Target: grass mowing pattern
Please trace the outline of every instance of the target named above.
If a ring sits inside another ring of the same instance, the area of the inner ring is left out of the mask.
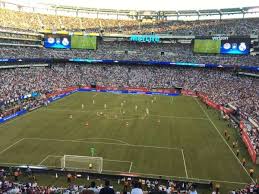
[[[150,176],[158,175],[183,178],[204,179],[242,183],[251,182],[250,178],[229,149],[200,106],[201,105],[222,134],[227,125],[223,120],[218,120],[218,116],[214,111],[199,103],[192,97],[178,97],[131,95],[122,95],[106,93],[87,93],[79,92],[28,114],[0,126],[0,163],[9,163],[42,165],[60,167],[60,159],[64,154],[90,156],[90,147],[96,148],[96,157],[104,157],[104,172],[128,172]],[[238,138],[232,129],[228,129],[234,139]],[[243,156],[247,157],[244,147],[240,145]],[[97,112],[103,112],[104,116],[97,116]],[[148,107],[150,115],[145,115]],[[81,108],[81,103],[85,105],[84,109]],[[136,112],[135,105],[139,106]],[[71,113],[73,118],[68,118]],[[105,110],[104,103],[107,106]]]

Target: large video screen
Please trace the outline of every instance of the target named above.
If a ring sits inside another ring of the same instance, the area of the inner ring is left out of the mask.
[[[194,52],[197,53],[204,53],[213,54],[218,53],[220,52],[221,42],[220,40],[212,40],[204,39],[206,40],[195,39],[194,42]]]
[[[71,48],[78,49],[89,49],[96,50],[97,48],[97,40],[96,36],[72,36],[71,39]]]
[[[250,53],[250,39],[231,39],[231,38],[227,40],[222,40],[221,43],[220,53],[225,54],[240,54],[245,55]]]
[[[217,54],[235,54],[246,55],[250,53],[250,42],[251,42],[249,38],[232,38],[230,37],[228,38],[212,40],[214,39],[196,39],[194,40],[193,51],[195,53]]]
[[[49,34],[50,35],[45,35],[44,40],[44,47],[47,48],[54,48],[63,49],[67,49],[71,48],[71,43],[70,36],[65,35],[61,35]]]

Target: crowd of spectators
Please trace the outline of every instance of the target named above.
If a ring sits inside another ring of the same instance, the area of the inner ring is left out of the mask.
[[[219,104],[224,105],[230,103],[237,108],[244,114],[259,122],[259,80],[256,78],[239,76],[233,71],[192,68],[176,68],[168,66],[127,65],[73,64],[69,63],[67,64],[54,64],[49,67],[35,67],[27,68],[5,69],[0,70],[0,101],[1,117],[5,116],[5,112],[12,108],[11,103],[15,102],[15,109],[18,104],[18,108],[34,107],[44,103],[42,98],[33,98],[29,100],[18,100],[20,96],[28,95],[34,92],[38,93],[44,96],[44,94],[63,89],[71,86],[82,85],[93,85],[117,87],[145,87],[150,89],[157,88],[167,88],[182,87],[183,89],[202,92],[207,94],[210,99]],[[60,188],[54,187],[39,187],[36,183],[24,184],[14,184],[13,182],[5,181],[0,184],[4,188],[11,191],[31,189],[35,192],[39,190],[58,192]],[[258,145],[259,136],[258,131],[248,130],[248,134],[254,146]],[[238,191],[230,191],[234,194],[245,194],[256,188],[250,186]],[[84,189],[84,186],[72,186],[69,191],[72,189],[76,193],[80,193],[79,188]],[[168,187],[151,187],[155,190],[164,190],[168,191]]]
[[[26,167],[28,168],[25,170],[18,168],[9,170],[5,169],[0,169],[0,193],[14,194],[19,193],[26,193],[30,194],[37,193],[44,193],[48,194],[52,193],[77,194],[81,193],[84,194],[150,194],[174,194],[178,193],[189,194],[197,194],[196,187],[197,189],[197,184],[189,182],[170,180],[167,181],[163,180],[151,180],[147,178],[143,179],[133,178],[135,177],[112,178],[112,182],[104,177],[104,185],[102,181],[97,185],[94,178],[92,179],[89,185],[77,184],[76,179],[72,181],[71,173],[69,171],[66,177],[70,177],[67,180],[68,186],[57,186],[53,185],[49,186],[42,186],[37,183],[37,179],[30,167]],[[19,180],[21,175],[23,177],[23,181]],[[210,188],[212,184],[207,183]],[[80,177],[83,179],[88,177]]]
[[[239,189],[233,189],[231,192],[230,190],[230,194],[249,194],[258,193],[258,185],[254,184],[249,184],[244,187],[245,188]]]
[[[98,32],[103,31],[106,33],[121,33],[121,32],[130,34],[135,33],[145,33],[147,34],[152,32],[157,33],[170,33],[176,35],[191,35],[189,34],[198,35],[221,34],[227,34],[246,35],[258,32],[259,26],[258,18],[256,19],[215,20],[197,21],[154,21],[147,23],[136,20],[105,19],[97,18],[91,18],[75,17],[55,15],[23,12],[19,11],[14,11],[6,9],[0,9],[0,25],[3,27],[7,27],[17,29],[35,30],[34,31],[45,29],[56,30],[60,29],[73,30],[84,30],[88,32]]]
[[[137,60],[141,61],[146,60],[166,61],[202,64],[233,65],[238,66],[238,65],[253,66],[259,66],[259,56],[245,55],[201,55],[193,53],[191,44],[154,44],[150,45],[149,43],[116,42],[108,42],[100,41],[98,45],[98,50],[93,50],[61,49],[53,49],[26,47],[13,47],[7,46],[1,47],[0,52],[0,58],[49,58],[61,59],[80,58],[100,59],[127,60]]]
[[[89,85],[94,84],[102,86],[127,87],[170,88],[177,86],[185,89],[204,92],[216,103],[224,105],[230,103],[238,108],[244,114],[249,116],[258,121],[259,121],[259,80],[255,78],[236,76],[233,72],[213,70],[203,69],[195,69],[175,68],[164,66],[120,65],[77,65],[68,64],[64,65],[54,65],[50,68],[37,68],[0,70],[0,102],[12,100],[33,92],[37,92],[43,94],[71,86],[80,85]]]

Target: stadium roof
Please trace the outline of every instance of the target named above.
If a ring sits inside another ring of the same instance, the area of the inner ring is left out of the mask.
[[[2,0],[4,1],[22,5],[33,6],[53,5],[62,6],[73,6],[77,7],[105,9],[128,10],[151,10],[155,11],[176,10],[199,10],[208,9],[206,10],[213,9],[222,9],[230,7],[234,7],[235,10],[241,7],[259,6],[259,0],[219,0],[215,1],[193,0],[183,0],[179,1],[173,0],[158,0],[160,1],[154,0],[72,0],[74,1],[68,0]]]
[[[152,2],[157,5],[157,9],[162,3],[160,2],[165,2],[169,1],[172,2],[172,0],[160,0],[158,4],[156,0],[150,0],[146,7],[143,7],[143,3],[135,4],[135,9],[131,9],[130,10],[131,6],[127,7],[128,0],[119,1],[124,3],[125,5],[120,8],[115,9],[110,6],[103,8],[103,2],[109,2],[111,4],[119,0],[99,0],[91,1],[93,0],[86,1],[78,0],[74,0],[72,6],[70,0],[68,4],[66,0],[61,1],[57,0],[14,0],[0,0],[0,6],[1,2],[7,6],[3,6],[7,8],[8,3],[12,5],[11,10],[15,6],[21,11],[28,11],[29,8],[33,12],[43,12],[40,10],[45,10],[44,14],[45,13],[50,13],[52,10],[52,13],[61,15],[65,13],[63,12],[69,13],[74,16],[80,16],[85,17],[85,15],[82,16],[81,14],[95,15],[95,17],[101,15],[105,15],[110,16],[114,15],[118,20],[119,16],[125,17],[129,17],[133,18],[138,19],[149,16],[151,18],[155,18],[163,16],[170,17],[173,19],[181,17],[199,17],[197,18],[204,17],[219,17],[233,15],[239,17],[244,17],[249,14],[253,16],[248,17],[258,17],[259,15],[259,0],[248,0],[244,1],[238,0],[228,0],[224,6],[220,4],[223,0],[217,0],[219,6],[213,6],[215,1],[209,2],[206,3],[204,0],[180,0],[184,2],[189,1],[190,4],[186,4],[186,8],[191,7],[188,5],[193,5],[192,9],[176,10],[178,2],[172,7],[176,9],[170,10],[171,3],[164,5],[163,9],[159,10],[155,10],[149,9],[150,5]],[[235,4],[238,2],[244,2],[239,5],[249,5],[252,3],[257,4],[258,6],[237,7],[231,8],[217,8],[226,6],[229,1]],[[191,2],[199,2],[198,7],[213,7],[213,9],[195,9],[196,5]],[[129,0],[134,3],[136,0]],[[203,6],[204,3],[207,6]],[[146,9],[139,9],[144,8]],[[217,18],[210,18],[215,19]]]

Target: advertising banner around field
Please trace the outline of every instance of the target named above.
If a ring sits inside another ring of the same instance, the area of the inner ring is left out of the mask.
[[[139,87],[141,88],[129,87],[125,87],[125,90],[139,92],[148,92],[148,89],[147,88]]]
[[[81,86],[78,91],[92,91],[103,92],[107,92],[119,94],[137,94],[154,95],[163,95],[172,96],[176,96],[180,95],[175,91],[177,90],[171,89],[160,89],[156,91],[149,91],[149,89],[145,88],[140,88],[124,87],[126,88],[120,87],[122,88],[112,87],[96,86],[96,88],[92,88],[89,86]]]
[[[58,100],[72,94],[78,91],[76,90],[68,92],[58,94],[58,95],[50,97],[49,99],[48,97],[48,101],[51,102]]]
[[[175,89],[171,89],[167,88],[169,89],[161,88],[154,88],[150,91],[153,92],[166,93],[164,94],[168,93],[180,93]]]
[[[118,88],[116,87],[110,87],[100,86],[96,86],[96,90],[108,90],[113,91],[114,90],[118,90]]]
[[[186,96],[190,96],[197,97],[197,95],[195,91],[187,90],[181,90],[181,94]]]
[[[256,151],[255,151],[251,142],[248,135],[247,135],[246,131],[243,130],[242,135],[242,139],[246,146],[248,150],[248,152],[251,158],[254,163],[256,162]]]
[[[245,131],[243,131],[242,134],[242,139],[246,146],[248,150],[249,154],[251,158],[254,163],[256,162],[256,151],[255,151],[251,142],[249,138],[249,137]]]
[[[217,110],[223,111],[226,114],[231,114],[229,113],[233,112],[233,110],[225,107],[214,102],[215,101],[210,100],[208,96],[206,94],[199,92],[198,95],[202,100],[205,103],[209,106]]]
[[[0,119],[0,123],[3,123],[18,116],[20,116],[28,112],[26,110],[22,110],[20,111],[19,111],[15,113],[5,117],[1,118]]]
[[[74,91],[78,89],[78,87],[68,87],[68,88],[61,90],[57,90],[51,93],[47,94],[46,95],[47,98],[55,97],[56,96],[70,92]]]

